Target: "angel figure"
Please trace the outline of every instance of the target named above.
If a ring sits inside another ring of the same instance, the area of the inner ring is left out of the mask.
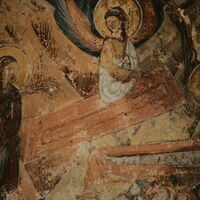
[[[110,34],[105,37],[103,45],[100,56],[99,69],[99,90],[101,98],[106,102],[112,102],[116,100],[125,96],[133,87],[135,79],[140,77],[140,72],[136,52],[134,47],[127,35],[125,28],[125,23],[127,20],[126,14],[122,8],[118,7],[114,7],[107,11],[104,17],[107,26],[110,32]]]
[[[140,76],[140,70],[134,45],[133,46],[133,41],[136,43],[145,39],[151,36],[155,30],[156,21],[154,15],[150,18],[144,18],[148,21],[143,22],[143,10],[137,0],[128,0],[124,1],[118,0],[94,0],[96,1],[88,0],[81,0],[77,1],[73,0],[46,0],[55,7],[54,15],[59,27],[68,38],[80,49],[93,56],[98,56],[99,62],[98,70],[99,74],[99,92],[103,101],[108,102],[112,102],[123,97],[127,94],[134,88],[134,83]],[[70,70],[68,70],[67,74],[73,86],[80,91],[84,90],[81,85],[75,84],[76,80],[71,80],[73,76],[70,76]],[[152,5],[149,5],[149,9],[145,13],[154,13]],[[146,27],[149,23],[148,19],[152,21],[151,26]],[[90,2],[91,6],[87,6]],[[73,14],[76,10],[76,15]]]

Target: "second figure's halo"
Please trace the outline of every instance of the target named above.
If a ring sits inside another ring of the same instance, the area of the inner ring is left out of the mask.
[[[115,7],[119,7],[123,9],[125,12],[127,16],[127,21],[125,25],[125,29],[128,36],[129,37],[136,35],[140,28],[142,24],[143,15],[142,14],[142,10],[137,0],[100,0],[97,4],[94,11],[94,23],[97,30],[102,37],[105,37],[110,35],[110,32],[106,24],[105,19],[105,14],[111,9]]]

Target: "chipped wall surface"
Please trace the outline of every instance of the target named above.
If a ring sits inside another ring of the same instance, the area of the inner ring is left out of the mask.
[[[17,200],[173,200],[200,200],[200,122],[199,74],[200,56],[200,2],[196,0],[191,1],[183,0],[113,0],[0,0],[0,159],[0,199]],[[121,96],[115,100],[104,101],[103,95],[117,95]],[[127,85],[131,83],[131,87],[126,91]],[[102,73],[101,69],[106,70]]]

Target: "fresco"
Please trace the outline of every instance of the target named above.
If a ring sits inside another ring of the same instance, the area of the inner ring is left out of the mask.
[[[21,116],[21,96],[19,92],[15,87],[5,80],[1,82],[0,111],[0,137],[1,144],[0,163],[0,181],[1,193],[4,188],[9,190],[14,188],[15,190],[18,185],[19,167],[19,138],[18,133],[20,128]],[[1,58],[1,79],[5,78],[8,80],[14,78],[6,74],[3,73],[6,67],[11,68],[16,65],[16,60],[13,59],[13,57],[5,57],[7,56]]]
[[[117,7],[122,8],[121,11],[124,15],[124,21],[122,24],[122,29],[126,29],[120,35],[124,35],[120,46],[124,46],[128,37],[131,42],[126,48],[129,52],[134,48],[133,45],[131,50],[128,49],[134,41],[136,47],[143,41],[149,38],[156,30],[159,26],[158,19],[156,15],[153,2],[147,0],[143,5],[133,1],[124,3],[119,1],[99,2],[84,2],[80,1],[76,4],[72,1],[47,1],[55,7],[54,16],[58,26],[67,37],[78,47],[85,52],[94,56],[101,57],[99,65],[102,65],[101,61],[105,51],[104,48],[112,48],[112,42],[106,42],[111,44],[109,46],[104,41],[112,41],[107,39],[115,37],[109,34],[113,31],[106,27],[109,25],[105,23],[105,17],[110,8]],[[117,66],[115,69],[116,73],[109,77],[109,74],[104,71],[105,67],[99,69],[99,79],[100,93],[106,98],[103,94],[102,82],[109,86],[103,86],[107,92],[106,92],[109,97],[106,101],[110,102],[124,96],[131,88],[133,84],[132,82],[120,85],[121,82],[127,82],[135,73],[130,74],[126,69],[136,71],[133,65],[133,61],[137,62],[136,55],[128,56],[124,56],[130,54],[130,53],[121,51],[114,55],[109,55],[112,57],[122,56],[117,59],[121,60],[118,65],[113,59],[113,63]],[[67,68],[67,76],[72,78],[69,78],[73,84],[73,75]],[[111,95],[112,91],[108,92],[111,88],[116,88],[115,96]],[[124,63],[126,70],[121,70],[123,61],[128,63]],[[149,10],[140,7],[149,4]],[[162,4],[160,3],[161,8],[159,12],[160,16],[162,13]],[[115,44],[113,48],[119,47],[117,46],[121,43]],[[81,18],[87,21],[87,23],[82,22]],[[74,10],[77,10],[76,15],[73,15]],[[110,83],[116,80],[115,85]],[[85,91],[84,91],[80,94],[84,96]],[[129,63],[132,67],[127,67]],[[86,88],[80,88],[82,90],[86,90]],[[111,60],[108,54],[108,60]],[[92,84],[96,84],[93,80]],[[116,51],[114,49],[110,52]],[[87,16],[91,16],[88,19]],[[82,30],[79,30],[81,26]],[[116,39],[119,41],[120,38]]]
[[[47,0],[51,5],[55,7],[54,14],[55,19],[59,27],[66,36],[75,44],[80,48],[86,52],[90,54],[95,56],[99,56],[102,43],[103,36],[97,29],[95,25],[95,7],[97,7],[98,0],[92,1],[91,0],[85,1],[75,1],[76,5],[72,1],[58,0],[54,1],[50,0]],[[147,1],[138,3],[133,1],[131,4],[137,4],[131,6],[134,8],[127,8],[132,12],[139,12],[140,17],[134,14],[138,19],[136,20],[138,21],[136,26],[139,26],[138,22],[143,25],[140,29],[140,34],[135,35],[135,42],[138,47],[140,40],[144,40],[156,30],[161,25],[163,18],[163,11],[162,9],[163,3],[159,1]],[[79,13],[76,14],[77,16],[71,16],[71,10],[75,7],[80,8]],[[77,33],[76,30],[78,28],[76,23],[80,24],[85,27],[84,32]],[[88,23],[82,24],[81,20],[77,21],[79,16],[86,18],[87,22]],[[120,3],[120,1],[116,1],[114,2],[109,2],[110,6],[116,4],[116,5]],[[141,6],[144,7],[144,5],[148,5],[152,10],[142,9]],[[79,37],[87,30],[88,36],[84,35],[85,36]],[[90,44],[87,43],[87,38],[90,39]],[[159,18],[155,19],[155,15],[154,11]],[[106,8],[103,8],[103,9],[105,13]],[[146,26],[150,26],[149,30]],[[94,46],[90,46],[92,42]],[[150,20],[150,17],[152,17],[153,20]],[[129,16],[133,18],[133,15]],[[103,21],[104,18],[101,17]],[[147,25],[148,21],[150,23]],[[98,23],[101,24],[102,22]]]
[[[198,200],[200,192],[199,152],[200,148],[200,113],[199,104],[200,100],[199,89],[200,42],[199,19],[200,4],[198,0],[189,1],[185,0],[41,0],[0,0],[0,14],[1,18],[0,29],[0,199],[17,200],[137,200]]]
[[[155,144],[130,146],[102,148],[97,150],[90,157],[87,171],[85,179],[85,194],[81,196],[84,198],[93,198],[102,199],[104,198],[117,199],[174,199],[189,198],[196,199],[192,189],[198,187],[199,181],[199,165],[198,150],[192,153],[197,154],[189,158],[192,154],[184,151],[189,147],[192,151],[193,142],[189,141],[187,142],[174,142],[162,144]],[[117,180],[125,180],[126,188],[121,194],[121,191],[117,190],[120,184]],[[182,179],[185,178],[191,174],[191,172],[195,174],[188,186]],[[152,156],[147,150],[148,146],[154,153]],[[106,187],[109,187],[112,192],[107,192]],[[104,191],[104,197],[102,198],[102,191]],[[177,153],[171,152],[172,148]],[[179,172],[177,174],[177,167]]]

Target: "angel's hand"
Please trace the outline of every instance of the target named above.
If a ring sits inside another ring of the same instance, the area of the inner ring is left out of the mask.
[[[121,68],[117,69],[111,73],[111,76],[118,81],[122,82],[123,83],[129,82],[132,78],[132,71],[128,70],[120,69]]]
[[[125,55],[124,59],[123,60],[122,68],[125,69],[129,70],[131,68],[131,64],[129,56]]]
[[[128,56],[126,54],[123,60],[123,63],[126,64],[130,64],[130,60]]]
[[[121,59],[117,59],[113,58],[113,63],[117,65],[119,67],[127,69],[131,67],[128,67],[131,65],[129,57],[126,55],[122,58]]]
[[[139,80],[141,78],[142,72],[138,71],[126,70],[116,70],[116,71],[111,73],[112,77],[118,81],[122,81],[120,82],[125,83],[131,81],[133,79]]]

